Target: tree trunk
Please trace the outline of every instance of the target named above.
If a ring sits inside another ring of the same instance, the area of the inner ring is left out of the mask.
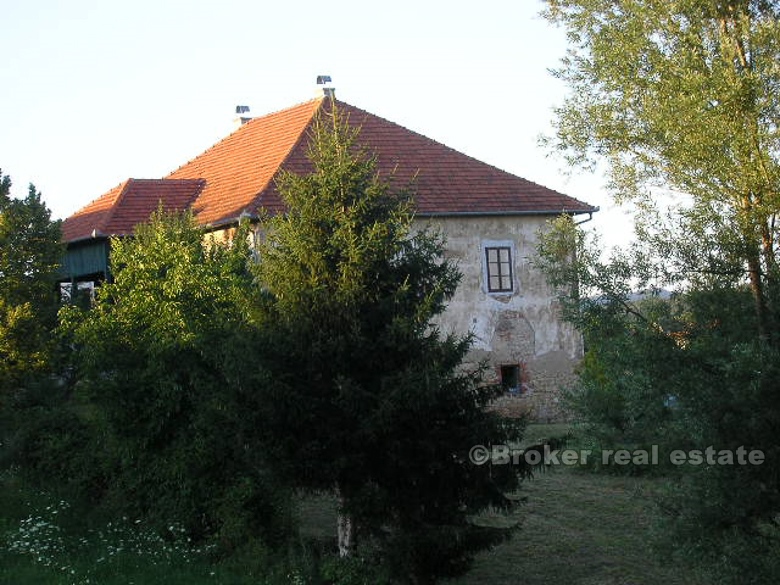
[[[744,196],[741,205],[741,222],[743,226],[743,234],[747,247],[747,263],[749,284],[754,300],[757,322],[757,331],[759,339],[766,342],[770,341],[771,327],[771,317],[767,300],[767,292],[765,288],[764,278],[766,274],[762,265],[762,258],[768,261],[766,245],[767,229],[767,217],[762,218],[753,197],[749,194]]]
[[[754,298],[757,318],[757,330],[759,338],[769,342],[769,333],[770,329],[769,322],[769,312],[766,300],[762,279],[762,272],[760,259],[757,255],[751,255],[748,259],[748,270],[750,287]]]
[[[340,489],[337,486],[336,493],[338,505],[337,526],[337,533],[339,556],[343,558],[352,556],[356,546],[355,524],[352,515],[346,512],[345,499]]]
[[[764,295],[767,300],[767,324],[771,341],[778,344],[777,317],[777,288],[779,284],[780,272],[775,252],[774,240],[775,234],[775,219],[773,215],[771,219],[764,223],[762,234],[762,251],[765,269]]]

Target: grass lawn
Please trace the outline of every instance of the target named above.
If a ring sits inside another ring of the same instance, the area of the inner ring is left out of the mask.
[[[559,466],[549,468],[524,484],[523,494],[528,500],[516,511],[522,525],[511,540],[478,557],[471,572],[462,578],[450,581],[451,585],[464,585],[474,583],[540,585],[705,585],[705,582],[654,556],[648,544],[650,527],[654,516],[653,495],[662,487],[659,479],[614,476],[581,472],[573,468]],[[528,445],[546,438],[563,437],[570,428],[564,424],[531,424],[525,432],[523,444]]]
[[[451,585],[481,584],[500,585],[706,585],[706,582],[686,573],[685,569],[672,566],[653,555],[648,544],[650,525],[654,515],[653,496],[661,487],[661,481],[653,478],[636,478],[587,473],[560,466],[549,468],[524,484],[523,493],[529,499],[517,510],[522,526],[510,541],[478,557],[472,570],[467,576],[447,582]],[[330,498],[321,497],[308,500],[302,508],[302,532],[309,537],[332,537],[335,526],[335,506]],[[564,424],[529,425],[522,442],[525,446],[546,438],[565,436],[569,428]]]
[[[471,573],[449,584],[600,585],[702,585],[706,583],[653,556],[648,545],[648,530],[653,518],[652,496],[660,487],[659,480],[590,474],[563,467],[553,467],[525,484],[523,492],[528,501],[515,512],[523,524],[512,540],[478,557]],[[78,532],[79,521],[70,517],[67,503],[49,500],[45,495],[22,492],[11,476],[0,474],[0,584],[148,584],[261,584],[266,581],[230,567],[210,565],[205,554],[177,543],[162,543],[141,528],[122,523],[100,529]],[[331,497],[309,498],[301,507],[302,536],[332,539],[335,527],[335,507]],[[556,426],[529,427],[525,442],[565,434],[565,428]]]
[[[529,501],[518,513],[522,519],[522,526],[511,541],[479,556],[470,574],[450,583],[461,585],[474,583],[540,585],[706,585],[678,568],[665,563],[653,556],[647,543],[649,526],[653,516],[652,493],[660,487],[658,480],[587,474],[555,466],[526,484],[525,491]]]

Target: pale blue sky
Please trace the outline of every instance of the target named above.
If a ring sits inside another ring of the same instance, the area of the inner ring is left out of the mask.
[[[598,178],[579,173],[565,178],[560,160],[550,158],[537,143],[538,135],[549,130],[553,105],[561,102],[565,88],[548,73],[565,53],[565,35],[537,16],[543,5],[539,0],[398,0],[381,4],[352,0],[209,1],[187,0],[0,0],[3,28],[0,43],[2,87],[0,94],[0,168],[13,179],[16,195],[23,195],[29,182],[36,184],[56,217],[67,216],[127,178],[161,178],[232,131],[236,104],[248,104],[255,117],[314,98],[317,74],[331,74],[339,98],[498,167],[602,207],[593,224],[611,244],[625,239],[623,212],[615,211]]]

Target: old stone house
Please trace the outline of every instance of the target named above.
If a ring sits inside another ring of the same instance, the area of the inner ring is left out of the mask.
[[[446,235],[448,256],[457,261],[464,278],[441,322],[443,329],[474,333],[473,360],[488,359],[496,379],[506,387],[508,404],[529,408],[541,419],[559,418],[559,387],[569,379],[583,351],[579,334],[560,319],[552,292],[531,261],[539,232],[550,218],[563,214],[592,214],[597,208],[486,164],[394,123],[350,105],[328,95],[263,117],[248,119],[231,135],[161,179],[128,179],[66,219],[62,228],[67,246],[63,280],[73,283],[98,282],[110,277],[108,260],[110,237],[132,235],[134,226],[147,220],[160,203],[167,209],[192,209],[199,223],[214,232],[231,229],[243,217],[256,217],[260,208],[276,213],[284,211],[273,180],[281,169],[304,173],[310,168],[306,157],[309,129],[318,113],[335,106],[354,125],[360,126],[359,141],[377,155],[380,174],[394,175],[397,185],[413,181],[416,193],[416,220],[420,225],[433,224]]]

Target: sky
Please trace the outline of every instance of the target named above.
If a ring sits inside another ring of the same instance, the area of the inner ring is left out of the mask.
[[[549,73],[566,53],[566,35],[538,15],[544,4],[538,0],[401,0],[379,3],[351,0],[208,0],[0,0],[3,28],[0,38],[0,169],[14,181],[12,193],[21,198],[32,181],[57,219],[66,217],[128,178],[161,178],[235,130],[235,105],[249,105],[255,117],[310,100],[317,95],[316,76],[331,75],[338,99],[388,119],[492,165],[600,207],[589,225],[600,233],[606,245],[625,244],[630,236],[626,212],[614,206],[600,176],[571,169],[539,145],[539,135],[551,133],[555,106],[561,104],[567,88]]]

